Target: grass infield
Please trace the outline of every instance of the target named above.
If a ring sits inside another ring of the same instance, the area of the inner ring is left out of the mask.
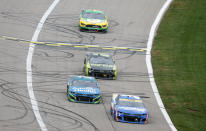
[[[174,0],[167,12],[159,27],[154,43],[152,51],[152,63],[154,71],[155,80],[162,99],[167,110],[176,128],[180,131],[206,131],[206,0]]]

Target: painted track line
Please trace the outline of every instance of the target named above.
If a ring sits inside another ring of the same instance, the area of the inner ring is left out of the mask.
[[[34,114],[39,125],[41,129],[41,131],[48,131],[45,124],[44,123],[39,111],[38,104],[33,91],[32,82],[32,57],[34,52],[35,44],[31,43],[29,47],[29,49],[26,63],[27,77],[27,87],[29,95],[33,110]],[[32,41],[37,41],[39,34],[47,18],[52,11],[59,2],[61,0],[54,0],[54,1],[50,6],[47,11],[46,11],[38,24],[36,29],[32,38]]]
[[[153,70],[151,60],[151,51],[153,43],[154,38],[156,33],[156,31],[161,20],[165,12],[166,12],[173,0],[167,0],[164,4],[160,11],[159,12],[151,28],[148,41],[147,44],[146,62],[149,76],[150,80],[151,88],[152,86],[153,92],[154,94],[161,111],[163,115],[166,120],[172,131],[177,131],[177,130],[173,124],[167,112],[161,99],[160,95],[158,91],[157,86],[154,79]]]
[[[126,47],[110,46],[106,46],[94,45],[84,44],[80,44],[64,43],[49,42],[33,41],[27,40],[13,37],[7,36],[1,36],[0,34],[0,39],[6,40],[15,41],[28,44],[28,43],[30,44],[32,43],[38,45],[42,45],[56,47],[64,46],[78,48],[86,48],[84,49],[93,48],[105,50],[114,50],[112,51],[119,50],[123,51],[140,52],[146,52],[147,48],[139,47],[140,48],[136,47]]]

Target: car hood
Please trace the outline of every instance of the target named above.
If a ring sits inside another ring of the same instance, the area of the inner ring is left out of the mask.
[[[82,21],[94,24],[101,23],[105,23],[106,21],[107,20],[94,19],[90,19],[82,18]]]
[[[90,65],[92,69],[101,70],[113,70],[115,66],[114,65],[102,64],[90,64]]]
[[[71,92],[82,94],[100,94],[100,89],[99,88],[89,87],[75,87],[71,86],[69,89],[70,93]]]
[[[143,108],[134,107],[120,106],[115,107],[117,108],[117,111],[125,113],[134,114],[147,114],[147,109]]]

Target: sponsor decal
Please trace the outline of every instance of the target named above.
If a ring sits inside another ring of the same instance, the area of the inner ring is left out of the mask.
[[[88,19],[85,21],[90,22],[94,24],[99,23],[105,22],[104,21],[96,19]]]
[[[113,68],[114,65],[102,64],[91,64],[91,66],[101,66],[106,67]]]
[[[75,92],[86,92],[93,93],[97,93],[96,89],[88,87],[86,88],[78,88],[74,87],[73,90]]]
[[[144,108],[140,108],[130,107],[119,107],[119,109],[127,110],[130,111],[128,110],[132,111],[136,111],[143,112],[146,110]]]
[[[142,102],[142,100],[129,99],[125,99],[121,98],[118,100],[123,101],[136,102]]]

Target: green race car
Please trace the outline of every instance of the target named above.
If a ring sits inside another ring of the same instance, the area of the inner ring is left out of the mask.
[[[91,53],[87,53],[84,60],[84,71],[86,76],[92,76],[96,78],[101,78],[112,79],[116,79],[117,75],[117,69],[114,61],[111,55],[102,53],[93,53],[89,52]]]
[[[107,32],[109,24],[108,26],[108,23],[107,18],[104,13],[103,11],[93,10],[88,9],[86,10],[82,10],[81,14],[80,15],[80,21],[79,23],[80,31],[86,30],[90,30],[97,31]]]

